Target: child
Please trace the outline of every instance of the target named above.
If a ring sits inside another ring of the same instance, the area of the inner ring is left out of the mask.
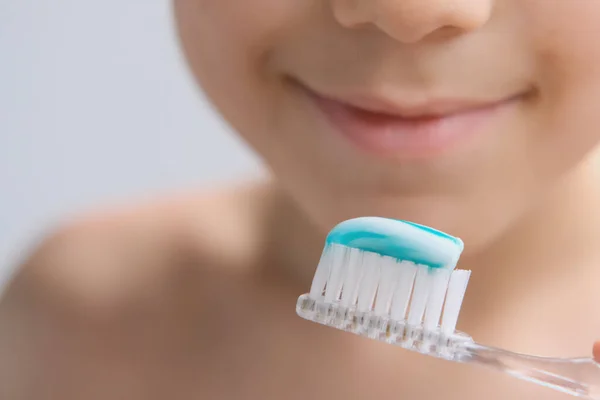
[[[274,174],[268,181],[100,212],[68,224],[37,249],[9,287],[0,308],[0,398],[9,400],[137,399],[557,399],[570,397],[484,369],[444,362],[302,321],[293,311],[297,296],[307,291],[328,230],[344,219],[368,215],[399,218],[432,226],[462,238],[467,246],[460,267],[474,270],[459,326],[481,342],[518,351],[560,356],[586,355],[600,327],[598,314],[600,267],[599,156],[600,47],[595,42],[600,32],[600,1],[542,0],[175,0],[174,4],[182,45],[194,75],[220,112],[263,158]]]

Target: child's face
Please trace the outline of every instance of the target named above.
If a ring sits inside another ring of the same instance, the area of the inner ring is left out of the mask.
[[[588,0],[174,0],[184,48],[196,77],[221,113],[264,158],[279,179],[313,219],[327,228],[340,220],[362,215],[376,215],[406,219],[434,226],[463,237],[470,245],[487,241],[499,234],[595,146],[600,138],[600,29],[600,1]],[[317,96],[333,97],[338,101],[321,101]]]

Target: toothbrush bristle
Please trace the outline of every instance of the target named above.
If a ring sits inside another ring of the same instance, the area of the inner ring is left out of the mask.
[[[299,299],[297,311],[304,318],[330,326],[389,342],[393,340],[406,347],[414,346],[415,338],[421,343],[419,351],[430,352],[431,344],[425,338],[434,338],[437,344],[442,340],[447,341],[457,337],[455,330],[471,271],[434,268],[337,244],[329,244],[325,249],[318,265],[310,292]],[[407,339],[408,332],[415,337]],[[438,346],[438,352],[444,349]]]
[[[444,314],[442,318],[441,326],[442,334],[449,335],[453,333],[456,327],[458,318],[470,276],[471,272],[463,270],[455,270],[450,278],[446,298],[446,303],[444,309]]]

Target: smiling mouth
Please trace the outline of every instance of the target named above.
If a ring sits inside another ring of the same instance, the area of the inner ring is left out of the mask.
[[[380,156],[392,156],[396,158],[427,158],[441,155],[459,147],[487,131],[486,127],[504,111],[524,99],[529,91],[523,91],[495,100],[486,100],[467,98],[437,98],[418,102],[398,101],[367,93],[342,96],[322,94],[304,85],[299,84],[303,92],[309,97],[332,127],[335,132],[361,150]],[[419,96],[404,96],[405,99]]]

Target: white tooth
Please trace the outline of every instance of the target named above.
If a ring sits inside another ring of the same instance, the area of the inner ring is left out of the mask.
[[[383,316],[388,314],[391,306],[391,301],[399,279],[401,271],[396,259],[391,257],[385,256],[382,261],[381,274],[374,311],[377,316]]]
[[[419,266],[417,271],[416,278],[409,310],[407,322],[410,325],[416,326],[421,325],[423,316],[430,292],[432,276],[429,271],[429,267],[425,266]]]
[[[426,308],[424,320],[424,329],[430,331],[435,329],[439,326],[440,318],[442,311],[445,297],[448,286],[448,282],[450,277],[450,270],[439,268],[431,271],[432,277],[432,284]]]
[[[355,305],[358,297],[358,289],[361,281],[362,273],[362,264],[363,252],[360,250],[355,248],[351,248],[348,254],[347,271],[343,285],[340,304],[345,307],[349,307]]]
[[[455,330],[466,290],[470,276],[471,271],[461,270],[455,270],[452,274],[449,282],[445,305],[444,305],[441,328],[443,334],[449,336],[453,334]]]
[[[380,273],[380,265],[382,257],[375,253],[365,252],[363,256],[363,271],[364,271],[359,290],[358,299],[358,305],[357,310],[360,312],[366,312],[371,310],[377,289]]]
[[[406,312],[414,283],[417,267],[414,263],[406,261],[397,262],[397,267],[399,270],[399,277],[393,298],[390,312],[390,316],[392,320],[400,321],[405,319]]]
[[[325,301],[329,304],[338,300],[342,287],[346,270],[345,266],[348,252],[346,246],[338,245],[333,245],[332,247],[330,259],[330,272],[325,291]]]

